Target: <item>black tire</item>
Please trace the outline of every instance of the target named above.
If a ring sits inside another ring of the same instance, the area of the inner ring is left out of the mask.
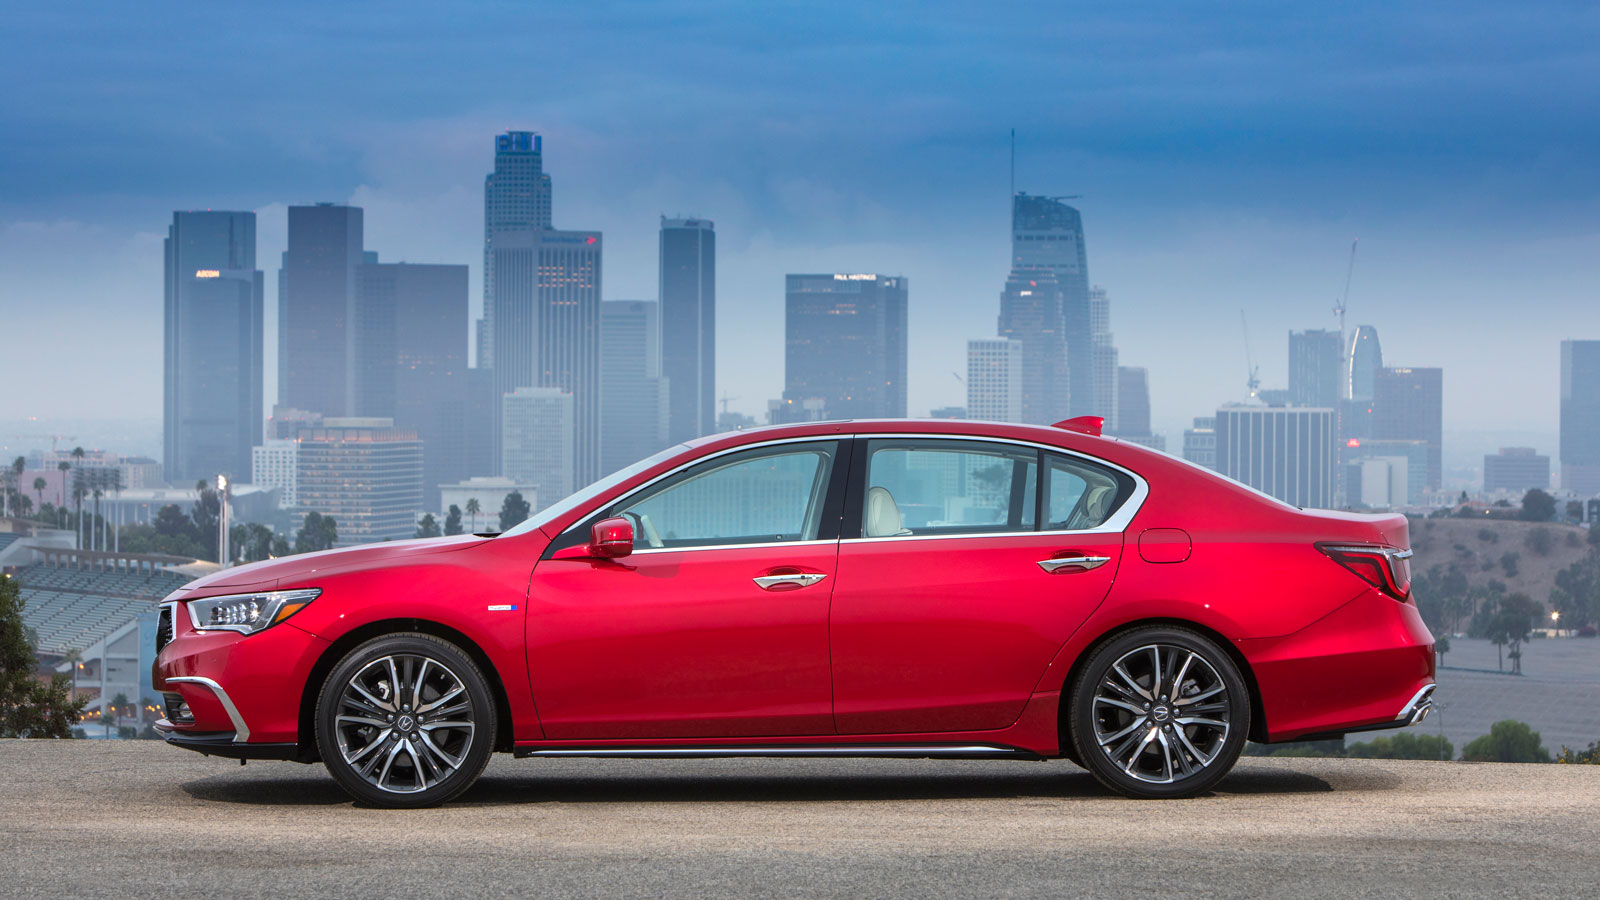
[[[457,797],[475,782],[487,764],[495,742],[497,725],[494,697],[480,668],[456,645],[423,633],[398,633],[372,639],[351,650],[332,670],[320,690],[315,721],[317,746],[325,766],[340,786],[358,800],[378,807],[417,808],[439,805]]]
[[[1074,681],[1069,693],[1070,735],[1077,761],[1107,787],[1130,798],[1167,799],[1190,797],[1210,789],[1232,769],[1248,738],[1252,705],[1248,688],[1232,658],[1210,638],[1181,627],[1147,626],[1125,632],[1096,648]],[[1154,675],[1160,666],[1160,683]]]

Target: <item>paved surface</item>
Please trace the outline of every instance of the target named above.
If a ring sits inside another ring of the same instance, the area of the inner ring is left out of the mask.
[[[0,896],[437,897],[990,897],[1158,895],[1176,897],[1595,896],[1600,865],[1600,767],[1293,759],[1247,760],[1210,796],[1187,801],[1135,802],[1107,796],[1088,775],[1064,762],[515,760],[498,756],[477,788],[446,809],[399,812],[355,807],[321,769],[286,763],[233,764],[148,742],[0,742]]]

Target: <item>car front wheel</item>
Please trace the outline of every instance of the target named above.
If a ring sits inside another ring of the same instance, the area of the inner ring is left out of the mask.
[[[413,808],[437,805],[458,796],[474,782],[486,766],[496,735],[496,710],[484,674],[466,653],[451,643],[423,633],[407,633],[378,637],[355,648],[334,667],[321,689],[316,717],[316,737],[321,758],[336,781],[357,799],[377,806]]]
[[[1078,759],[1100,782],[1115,791],[1134,798],[1178,798],[1196,795],[1214,786],[1234,765],[1248,736],[1251,710],[1248,689],[1233,660],[1212,640],[1186,628],[1157,626],[1134,629],[1097,648],[1078,676],[1070,693],[1071,737]]]

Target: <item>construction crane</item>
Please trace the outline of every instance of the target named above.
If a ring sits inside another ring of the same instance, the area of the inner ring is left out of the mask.
[[[722,413],[725,417],[729,411],[729,406],[730,402],[740,399],[739,397],[731,396],[724,392],[724,393],[719,400],[722,406]]]
[[[59,441],[77,441],[77,436],[56,434],[34,435],[13,435],[9,436],[11,440],[50,440],[52,453],[57,452]]]
[[[1260,383],[1259,374],[1259,369],[1253,362],[1248,333],[1248,327],[1245,312],[1241,308],[1241,319],[1247,363],[1247,386],[1249,399],[1253,400],[1258,396]]]
[[[1342,347],[1345,330],[1345,317],[1352,280],[1359,238],[1352,240],[1347,267],[1346,279],[1342,293],[1333,309],[1339,323]]]

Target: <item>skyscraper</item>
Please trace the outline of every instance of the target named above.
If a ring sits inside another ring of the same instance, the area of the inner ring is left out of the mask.
[[[821,400],[829,419],[893,417],[906,416],[908,281],[903,277],[852,273],[787,275],[784,399],[800,407],[806,400]]]
[[[1067,365],[1067,351],[1061,308],[1061,291],[1053,270],[1046,268],[1014,268],[1001,294],[998,332],[1000,337],[1016,340],[1022,345],[1022,365],[1020,421],[1030,424],[1049,424],[1069,417],[1072,384]]]
[[[1017,193],[1013,199],[1012,226],[1012,278],[1018,270],[1047,269],[1056,276],[1060,293],[1060,308],[1071,386],[1069,414],[1073,416],[1095,414],[1112,417],[1115,410],[1095,408],[1097,395],[1094,378],[1094,331],[1091,319],[1090,293],[1083,225],[1079,211],[1056,198]]]
[[[220,474],[244,478],[251,469],[251,448],[261,440],[263,424],[263,273],[256,268],[255,214],[250,212],[176,211],[165,242],[164,362],[164,478],[173,484],[188,484]]]
[[[669,394],[668,441],[677,444],[715,431],[715,225],[707,219],[672,219],[661,217],[659,283],[662,376],[666,377]]]
[[[1117,371],[1118,379],[1116,428],[1114,433],[1118,436],[1143,437],[1151,434],[1151,414],[1148,381],[1148,370],[1142,367],[1119,367]]]
[[[468,352],[468,272],[466,266],[371,262],[362,266],[357,318],[357,375],[356,412],[362,416],[392,418],[398,428],[416,430],[422,443],[424,463],[424,508],[436,508],[440,484],[457,482],[470,474],[467,460]]]
[[[966,378],[967,404],[963,417],[971,419],[1022,423],[1023,344],[1019,341],[1003,338],[969,339]]]
[[[542,138],[538,133],[513,131],[495,136],[494,170],[485,179],[485,246],[483,291],[483,318],[478,325],[479,367],[490,368],[494,366],[495,295],[498,278],[495,251],[498,237],[504,234],[550,229],[552,224],[551,179],[542,169]],[[513,279],[527,276],[524,272],[513,270],[506,275]]]
[[[575,489],[573,457],[574,397],[558,387],[521,387],[502,397],[502,452],[504,477],[514,482],[537,485],[537,498],[527,498],[535,512],[566,497]]]
[[[1094,414],[1102,416],[1107,427],[1114,431],[1120,428],[1118,421],[1119,409],[1118,399],[1119,379],[1118,355],[1110,328],[1110,304],[1105,290],[1097,286],[1090,290],[1089,299],[1094,400],[1093,405]]]
[[[661,326],[658,320],[658,303],[644,301],[602,301],[600,315],[601,364],[601,475],[609,474],[668,446],[668,383],[661,376]]]
[[[1442,485],[1442,368],[1422,368],[1387,367],[1378,371],[1373,383],[1372,410],[1372,438],[1379,440],[1420,440],[1427,444],[1427,488],[1438,490]]]
[[[599,477],[599,307],[601,292],[601,234],[593,231],[553,231],[550,178],[542,169],[542,140],[533,132],[509,132],[496,137],[495,171],[485,179],[485,336],[480,343],[480,366],[493,368],[496,469],[506,475],[500,453],[506,445],[499,416],[504,410],[503,398],[522,387],[554,387],[572,395],[574,422],[570,455],[575,487]]]
[[[1352,336],[1349,352],[1346,361],[1349,365],[1343,388],[1346,398],[1359,401],[1370,401],[1374,395],[1374,385],[1378,371],[1383,368],[1382,352],[1376,328],[1370,325],[1362,325],[1357,328]]]
[[[1564,340],[1561,344],[1560,421],[1559,451],[1561,484],[1564,489],[1573,491],[1586,498],[1600,493],[1600,340]]]
[[[1335,467],[1334,410],[1328,408],[1276,407],[1229,405],[1218,409],[1215,422],[1217,471],[1292,505],[1302,507],[1331,508],[1335,503]]]
[[[291,206],[288,211],[288,245],[279,282],[279,404],[328,416],[345,416],[355,408],[355,319],[359,285],[359,268],[363,261],[363,209],[322,202],[313,206]]]
[[[1341,336],[1339,332],[1330,330],[1308,330],[1289,333],[1289,386],[1290,402],[1295,406],[1335,407],[1342,396],[1341,384],[1342,368]],[[1375,347],[1375,334],[1371,339]]]

